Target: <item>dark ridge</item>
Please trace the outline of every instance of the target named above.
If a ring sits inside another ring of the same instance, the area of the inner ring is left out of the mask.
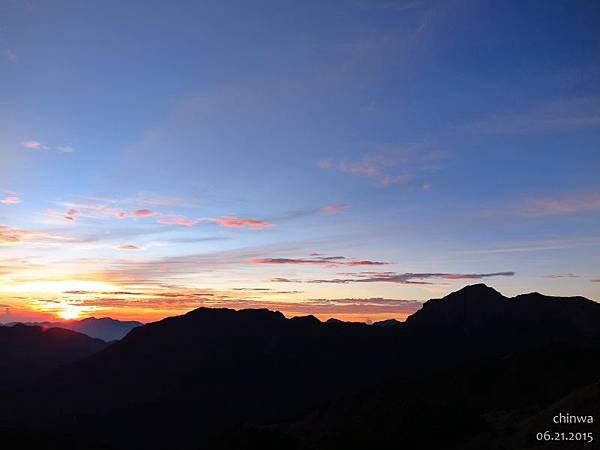
[[[46,375],[56,368],[96,353],[108,346],[105,342],[74,331],[58,328],[46,328],[38,326],[27,326],[19,323],[13,326],[0,326],[0,391],[26,385]]]
[[[87,335],[91,337],[101,339],[105,341],[112,341],[121,339],[131,330],[136,327],[143,325],[141,322],[133,321],[120,321],[106,317],[98,319],[93,317],[77,320],[73,320],[58,322],[25,322],[24,325],[31,326],[39,326],[47,328],[61,328],[79,332]],[[13,322],[6,325],[13,326],[17,324]]]

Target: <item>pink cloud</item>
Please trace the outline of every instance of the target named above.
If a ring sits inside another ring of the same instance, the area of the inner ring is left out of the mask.
[[[40,142],[36,140],[29,140],[21,142],[22,146],[30,150],[41,150],[52,151],[60,153],[72,153],[78,150],[74,147],[70,146],[51,146],[45,145]]]
[[[321,214],[326,215],[333,215],[338,214],[346,210],[347,209],[347,205],[343,204],[330,204],[332,205],[327,205],[321,208],[320,210]]]
[[[159,214],[155,211],[147,209],[138,209],[133,212],[133,215],[136,217],[144,218],[148,217],[152,217],[157,215]]]
[[[75,209],[70,209],[66,214],[64,217],[64,219],[69,221],[73,221],[75,220],[75,216],[82,214],[81,213],[79,210]]]
[[[261,229],[272,227],[273,225],[267,222],[263,221],[237,217],[233,216],[225,216],[227,217],[213,218],[204,219],[213,222],[225,227],[236,228],[242,228],[246,227],[250,228]]]
[[[115,214],[115,216],[119,219],[124,219],[126,216],[127,215],[126,212],[122,211],[117,211]]]
[[[34,140],[28,140],[23,142],[22,141],[21,145],[26,148],[32,150],[38,150],[43,148],[41,142]]]
[[[185,226],[192,226],[199,222],[196,220],[187,219],[185,216],[164,216],[156,222],[162,224],[167,224]]]

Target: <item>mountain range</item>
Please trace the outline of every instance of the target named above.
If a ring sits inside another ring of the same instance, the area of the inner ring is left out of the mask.
[[[336,321],[322,322],[311,316],[286,319],[281,313],[265,310],[200,309],[132,329],[125,338],[109,345],[100,342],[97,351],[59,365],[28,385],[5,390],[0,405],[0,423],[13,449],[43,441],[64,449],[103,448],[119,450],[154,449],[300,449],[304,450],[425,448],[539,448],[531,425],[551,427],[556,404],[570,405],[570,412],[592,411],[600,421],[598,396],[600,376],[600,304],[580,297],[549,297],[536,293],[509,298],[484,285],[473,285],[439,299],[430,300],[404,323],[387,322],[378,326]]]
[[[38,326],[44,328],[61,328],[79,332],[87,335],[93,338],[101,339],[108,342],[121,339],[134,328],[143,325],[140,321],[121,321],[106,317],[102,318],[91,317],[79,320],[69,320],[57,322],[24,322],[23,325],[34,326]],[[5,324],[7,326],[11,326],[22,322],[14,322]]]

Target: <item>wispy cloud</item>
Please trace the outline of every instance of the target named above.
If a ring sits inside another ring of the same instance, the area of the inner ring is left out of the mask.
[[[100,219],[115,218],[122,219],[128,214],[124,211],[103,203],[91,203],[69,202],[58,202],[58,205],[66,209],[63,215],[65,220],[73,221],[78,216],[86,218]],[[61,214],[60,212],[53,210],[48,210],[46,215],[53,216]]]
[[[153,218],[157,218],[157,223],[164,224],[186,226],[192,226],[200,221],[197,219],[189,219],[184,216],[175,214],[165,214],[153,209],[145,208],[140,208],[129,211],[118,208],[120,202],[107,202],[89,203],[67,202],[59,202],[58,204],[68,209],[64,215],[64,219],[70,221],[74,221],[77,216],[96,219],[124,219],[128,217],[136,219]],[[147,199],[148,203],[175,204],[177,203],[176,199],[160,198]],[[49,210],[47,214],[55,216],[57,212],[53,210]],[[98,200],[102,200],[106,201],[106,199],[95,198]],[[142,204],[146,202],[142,200]]]
[[[233,216],[225,216],[223,217],[214,217],[210,218],[202,219],[203,220],[216,223],[224,227],[233,228],[248,228],[261,229],[268,228],[274,225],[265,221]]]
[[[135,217],[140,218],[145,218],[157,216],[160,214],[156,211],[148,209],[139,209],[134,211],[133,211],[132,215]]]
[[[190,207],[195,206],[194,202],[184,198],[160,195],[153,193],[145,192],[141,192],[130,196],[117,197],[111,196],[93,196],[83,197],[86,199],[94,202],[98,202],[114,206],[119,205],[125,208],[134,205],[146,207],[150,206],[167,207]]]
[[[418,143],[399,146],[385,144],[373,145],[374,152],[360,159],[352,161],[344,159],[338,160],[324,159],[317,162],[317,166],[323,169],[334,169],[347,174],[375,179],[381,186],[390,186],[396,184],[406,184],[423,174],[432,172],[440,169],[442,161],[447,158],[446,154],[438,150],[433,150],[424,144]]]
[[[326,215],[335,215],[343,212],[347,209],[347,205],[343,204],[331,204],[325,206],[321,208],[320,209],[321,214]]]
[[[600,96],[590,96],[546,103],[535,108],[525,111],[509,112],[493,115],[467,127],[472,134],[521,134],[535,132],[556,132],[587,128],[600,127]]]
[[[418,1],[391,1],[382,3],[376,6],[380,9],[383,9],[388,11],[403,12],[415,10],[422,8],[425,2],[416,0]]]
[[[141,247],[135,246],[137,245],[126,244],[124,245],[120,245],[116,247],[119,250],[128,251],[132,251],[141,250]]]
[[[343,256],[314,256],[310,258],[255,258],[250,261],[254,264],[266,264],[289,265],[314,265],[330,267],[348,266],[352,267],[365,266],[379,266],[391,264],[387,262],[383,262],[366,260],[357,260],[349,259]]]
[[[178,215],[169,215],[161,217],[156,223],[184,226],[190,227],[198,223],[200,221],[196,219],[192,220],[185,217]]]
[[[21,203],[21,198],[15,193],[11,191],[4,191],[4,193],[8,195],[1,199],[0,198],[0,202],[1,204],[10,205],[17,204]]]
[[[11,62],[15,62],[17,59],[17,57],[14,51],[13,51],[9,48],[5,46],[0,46],[0,54],[7,60]]]
[[[535,198],[529,199],[522,204],[518,209],[521,214],[529,216],[563,215],[600,211],[600,193],[596,192],[582,192],[578,193],[571,193],[556,197]]]
[[[542,276],[542,278],[553,279],[575,278],[579,278],[579,276],[572,273],[563,273],[561,274],[551,274]]]
[[[6,245],[35,244],[46,245],[57,244],[63,241],[69,241],[69,237],[58,236],[43,232],[31,230],[17,229],[2,225],[0,225],[0,246]]]
[[[432,284],[431,282],[422,280],[438,279],[449,280],[477,280],[494,277],[511,277],[515,275],[515,272],[479,273],[406,273],[382,272],[360,272],[362,273],[350,274],[352,278],[317,279],[303,280],[295,280],[276,278],[271,279],[272,282],[291,282],[321,284],[337,284],[360,283],[375,283],[382,282],[402,284]]]
[[[39,141],[32,139],[21,142],[21,146],[29,150],[33,150],[35,151],[40,150],[53,151],[59,153],[72,153],[78,150],[74,147],[70,146],[50,146],[43,143]]]

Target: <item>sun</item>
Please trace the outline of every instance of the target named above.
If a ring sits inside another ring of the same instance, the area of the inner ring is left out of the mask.
[[[71,304],[62,304],[60,310],[57,315],[62,319],[67,320],[71,320],[78,319],[81,315],[82,311],[80,307],[75,306]]]

